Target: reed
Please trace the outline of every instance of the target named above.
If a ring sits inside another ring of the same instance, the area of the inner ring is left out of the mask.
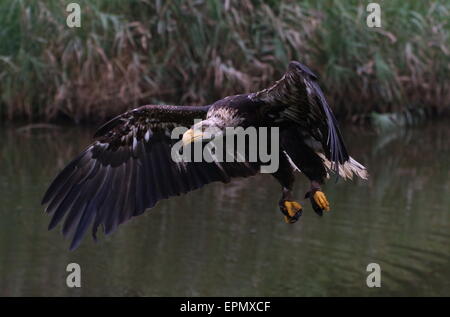
[[[183,0],[135,0],[129,1],[109,0],[77,1],[82,7],[82,28],[66,27],[66,5],[72,1],[58,0],[43,1],[23,0],[5,0],[0,2],[0,116],[7,120],[53,121],[60,118],[67,118],[73,121],[99,121],[133,107],[147,103],[198,104],[209,103],[224,96],[258,89],[266,86],[283,73],[289,60],[296,59],[308,64],[321,75],[321,81],[338,115],[345,117],[376,112],[396,112],[418,107],[443,112],[450,104],[450,23],[450,1],[382,1],[382,29],[371,29],[366,26],[366,1],[319,1]]]

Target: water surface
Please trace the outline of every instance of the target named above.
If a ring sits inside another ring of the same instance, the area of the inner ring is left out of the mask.
[[[68,252],[69,241],[63,239],[60,230],[46,231],[50,216],[44,214],[39,202],[50,181],[72,157],[89,143],[92,129],[73,128],[17,131],[17,127],[0,127],[0,295],[7,296],[122,296],[305,296],[450,295],[450,167],[450,129],[447,121],[437,124],[379,135],[354,128],[345,129],[344,134],[353,156],[368,167],[371,175],[370,181],[329,183],[324,189],[332,205],[333,211],[320,218],[314,214],[308,202],[304,201],[305,210],[300,221],[293,225],[285,224],[277,207],[280,191],[279,185],[270,175],[262,175],[228,184],[212,184],[187,195],[162,201],[152,210],[120,227],[115,233],[94,243],[88,235],[78,250]],[[82,272],[82,289],[68,289],[65,283],[67,263],[80,263]],[[382,271],[382,288],[366,287],[367,265],[373,262],[380,264]],[[308,188],[307,180],[299,174],[295,192],[299,200]]]

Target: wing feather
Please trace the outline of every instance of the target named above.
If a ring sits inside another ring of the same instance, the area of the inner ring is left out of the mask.
[[[192,191],[214,181],[228,182],[231,177],[246,177],[256,174],[258,170],[244,163],[174,162],[171,158],[171,145],[175,142],[169,138],[172,129],[177,126],[191,127],[195,118],[204,118],[208,107],[154,106],[145,106],[116,117],[99,128],[95,135],[97,140],[66,166],[49,187],[41,203],[48,205],[45,211],[53,215],[49,225],[50,230],[63,221],[62,231],[64,236],[72,235],[71,249],[78,247],[86,231],[92,226],[92,235],[96,240],[98,227],[102,227],[105,234],[113,232],[119,225],[153,207],[160,200]]]
[[[349,160],[349,156],[338,126],[337,121],[330,107],[327,102],[324,94],[318,83],[318,77],[306,66],[298,62],[290,62],[288,70],[282,78],[269,88],[253,94],[252,98],[262,101],[268,106],[265,111],[269,113],[278,113],[280,123],[285,122],[297,124],[302,130],[304,134],[315,139],[321,143],[326,157],[333,164],[333,169],[337,172],[340,164],[343,164]]]

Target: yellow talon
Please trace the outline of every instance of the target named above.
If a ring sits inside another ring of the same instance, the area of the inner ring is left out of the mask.
[[[289,216],[294,217],[297,213],[298,211],[302,209],[302,207],[298,202],[294,201],[285,201],[284,204],[285,207],[289,215]]]
[[[328,212],[330,209],[329,203],[324,193],[323,192],[318,190],[318,191],[315,192],[313,197],[318,206],[324,210]]]
[[[297,221],[299,216],[299,212],[303,211],[302,210],[302,207],[298,202],[294,201],[284,201],[283,204],[284,208],[288,215],[285,215],[285,219],[286,223],[293,223]]]

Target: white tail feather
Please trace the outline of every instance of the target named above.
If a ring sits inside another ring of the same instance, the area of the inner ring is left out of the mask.
[[[347,179],[353,179],[354,174],[355,175],[363,179],[368,179],[368,173],[365,167],[361,164],[351,157],[343,164],[339,164],[339,174],[342,178]],[[323,153],[316,152],[322,159],[324,162],[324,164],[329,171],[332,170],[332,165],[331,161],[327,159]]]

